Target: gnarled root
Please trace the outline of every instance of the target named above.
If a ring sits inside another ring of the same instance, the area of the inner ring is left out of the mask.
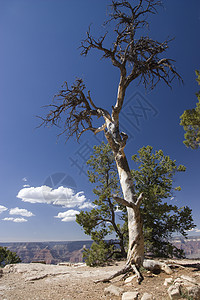
[[[144,279],[144,278],[140,271],[138,267],[137,268],[135,264],[132,264],[131,266],[137,277],[137,280],[138,284],[142,284],[141,283]]]
[[[130,264],[128,265],[126,264],[123,268],[112,275],[110,277],[103,279],[95,281],[95,283],[106,282],[108,282],[116,277],[120,276],[120,275],[128,273],[131,269],[131,265]]]
[[[125,265],[122,269],[118,271],[109,277],[107,278],[95,281],[95,283],[106,282],[108,282],[113,279],[123,274],[127,274],[128,272],[132,270],[136,273],[137,277],[137,280],[139,284],[141,283],[144,278],[143,277],[139,270],[139,269],[135,264],[131,264],[129,261],[129,263]]]
[[[141,273],[138,266],[135,266],[137,265],[130,262],[127,262],[125,266],[123,268],[112,275],[110,277],[95,281],[95,283],[106,282],[108,282],[113,279],[123,274],[126,274],[132,270],[136,275],[138,284],[142,284],[141,283],[144,279],[144,278]],[[163,271],[167,274],[172,274],[173,271],[171,269],[167,264],[157,261],[153,260],[144,260],[143,265],[144,268],[152,272],[157,271]]]

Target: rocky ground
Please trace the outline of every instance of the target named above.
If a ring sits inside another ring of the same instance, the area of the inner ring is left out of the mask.
[[[183,265],[172,269],[173,273],[169,275],[163,272],[159,274],[154,274],[147,270],[143,270],[144,280],[141,285],[138,285],[135,277],[128,277],[125,281],[117,278],[108,283],[94,283],[95,280],[101,279],[107,277],[121,268],[124,262],[117,263],[106,267],[91,268],[81,264],[54,266],[56,265],[46,265],[37,263],[33,264],[25,264],[9,265],[4,268],[0,280],[0,299],[5,300],[67,300],[77,299],[82,300],[91,299],[95,300],[102,299],[109,300],[121,299],[125,300],[140,299],[144,300],[151,299],[179,299],[200,299],[200,261],[185,260],[176,262]]]

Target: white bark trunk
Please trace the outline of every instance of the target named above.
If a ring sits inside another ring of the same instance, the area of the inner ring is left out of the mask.
[[[143,226],[140,214],[140,210],[139,206],[136,202],[136,198],[134,194],[134,189],[133,182],[129,168],[127,160],[123,151],[121,154],[117,154],[115,157],[121,186],[124,198],[126,201],[132,204],[132,207],[127,207],[128,217],[129,242],[129,244],[127,259],[127,263],[135,264],[137,268],[138,267],[142,266],[144,258],[144,245],[143,230]]]
[[[126,144],[127,135],[124,140],[124,138],[119,132],[118,122],[108,116],[104,114],[105,123],[107,128],[107,133],[105,130],[105,135],[110,146],[113,152],[115,158],[120,181],[124,199],[125,200],[121,199],[121,203],[127,207],[128,217],[129,243],[127,259],[126,265],[123,271],[132,268],[137,275],[139,284],[143,279],[139,269],[143,264],[144,256],[144,245],[143,230],[143,226],[140,213],[140,204],[142,197],[140,197],[137,199],[134,193],[134,186],[129,167],[126,157],[123,150]],[[113,108],[113,117],[115,114]],[[117,117],[117,112],[115,118]]]

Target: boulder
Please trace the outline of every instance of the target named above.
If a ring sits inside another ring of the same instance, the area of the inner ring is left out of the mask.
[[[142,300],[153,300],[153,298],[152,294],[146,293],[144,293],[141,299]]]
[[[173,278],[166,278],[164,282],[164,285],[167,286],[169,285],[167,284],[171,284],[173,282]]]
[[[137,300],[138,298],[139,293],[137,292],[125,292],[124,294],[123,292],[122,299],[123,300]]]
[[[185,275],[182,275],[179,277],[185,281],[195,284],[197,283],[195,278],[190,277]]]
[[[144,260],[143,265],[144,268],[151,271],[152,272],[161,271],[161,270],[165,272],[167,274],[171,275],[173,272],[170,267],[166,264],[158,261],[152,260]]]
[[[194,286],[187,286],[186,289],[187,293],[185,294],[191,297],[193,298],[191,299],[198,300],[200,299],[200,286],[196,285],[192,285]]]
[[[173,300],[176,299],[180,299],[181,297],[180,285],[176,284],[176,285],[174,284],[172,285],[168,288],[168,292],[169,298]]]
[[[180,277],[175,279],[173,285],[168,289],[168,293],[170,297],[170,299],[179,299],[184,296],[185,297],[190,297],[195,300],[199,300],[200,298],[200,287],[197,283],[195,279],[195,278],[190,277],[185,275],[183,275]]]
[[[110,295],[119,296],[123,293],[123,289],[119,287],[112,285],[108,286],[108,287],[104,289],[104,294],[106,295]]]

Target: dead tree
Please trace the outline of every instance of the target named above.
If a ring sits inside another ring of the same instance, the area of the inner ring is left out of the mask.
[[[87,32],[87,37],[81,44],[81,55],[86,56],[90,50],[95,49],[102,53],[103,58],[109,59],[114,67],[118,68],[120,77],[116,102],[112,108],[112,114],[95,104],[91,96],[90,91],[86,92],[86,88],[82,79],[77,79],[70,89],[66,81],[62,89],[55,97],[53,103],[47,106],[50,109],[46,116],[42,118],[42,125],[47,126],[54,125],[63,127],[61,134],[65,135],[67,139],[75,135],[78,141],[80,137],[85,131],[91,131],[95,134],[103,130],[107,140],[113,152],[118,170],[121,187],[123,194],[123,200],[115,195],[116,200],[127,207],[128,216],[129,244],[127,262],[124,268],[116,274],[102,281],[106,281],[132,269],[136,272],[139,283],[143,278],[139,269],[143,265],[144,255],[144,249],[143,226],[140,214],[140,205],[143,198],[142,194],[137,198],[134,191],[134,187],[127,159],[124,150],[128,137],[126,133],[120,131],[119,116],[123,106],[125,97],[126,89],[134,80],[139,79],[147,87],[153,89],[161,79],[170,87],[174,78],[182,79],[176,71],[172,60],[165,57],[164,55],[168,47],[169,41],[159,42],[150,38],[148,35],[144,36],[138,36],[148,25],[147,17],[157,13],[157,9],[162,3],[158,0],[139,0],[127,1],[123,0],[117,1],[113,0],[110,6],[110,13],[105,25],[110,25],[109,28],[114,28],[114,40],[106,33],[98,39],[92,36],[90,28]],[[103,118],[102,127],[95,127],[95,118]]]

